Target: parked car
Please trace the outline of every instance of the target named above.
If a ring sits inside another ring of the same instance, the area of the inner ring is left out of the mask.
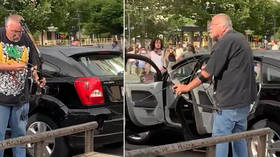
[[[171,127],[181,129],[185,139],[188,140],[210,136],[212,131],[213,121],[213,108],[212,100],[213,84],[209,81],[194,89],[180,96],[176,95],[172,87],[172,83],[187,83],[196,77],[197,73],[201,66],[207,63],[210,55],[206,54],[197,54],[180,61],[164,72],[161,72],[151,60],[143,56],[134,55],[130,54],[126,54],[126,60],[133,59],[146,62],[145,67],[151,67],[155,69],[156,73],[149,72],[150,68],[146,68],[144,73],[140,74],[125,74],[126,86],[125,110],[126,112],[126,137],[135,143],[149,140],[143,138],[149,138],[153,131],[162,127]],[[275,51],[257,50],[253,52],[254,56],[254,61],[258,91],[258,98],[255,103],[251,105],[250,114],[248,118],[248,130],[269,127],[273,130],[273,135],[268,138],[268,157],[280,156],[280,147],[278,144],[280,141],[280,77],[280,51]],[[259,139],[255,139],[250,143],[251,153],[256,153],[257,146],[255,141]],[[153,75],[152,80],[146,81],[146,75]],[[142,132],[145,132],[144,136],[135,136]]]
[[[42,62],[42,75],[47,79],[46,87],[39,94],[36,86],[32,85],[31,92],[32,92],[30,106],[29,118],[27,126],[27,134],[36,134],[42,132],[56,129],[92,121],[98,121],[99,127],[95,130],[94,137],[95,146],[119,142],[123,142],[123,96],[122,92],[123,86],[123,63],[122,52],[108,49],[101,49],[74,47],[44,47],[40,48]],[[59,157],[68,157],[70,150],[83,148],[84,144],[84,133],[81,133],[49,140],[44,143],[46,146],[44,151],[50,156]],[[34,156],[34,144],[27,144],[28,155]]]

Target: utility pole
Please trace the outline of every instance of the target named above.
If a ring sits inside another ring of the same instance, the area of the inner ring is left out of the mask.
[[[276,17],[274,15],[273,17],[274,23],[273,21],[274,25],[273,29],[274,33],[273,35],[274,37],[274,42],[276,39]]]
[[[12,3],[12,8],[14,12],[15,10],[15,0],[13,0]]]
[[[128,17],[127,15],[128,19],[128,25],[127,23],[128,27],[127,25],[128,31],[128,36],[129,42],[129,46],[131,46],[131,34],[130,21],[130,14],[128,11]]]
[[[143,7],[138,9],[142,12],[140,12],[141,14],[141,28],[142,26],[141,31],[140,42],[141,46],[145,46],[145,22],[144,11]]]
[[[81,46],[81,34],[80,21],[80,11],[76,11],[77,15],[77,18],[71,18],[73,19],[77,19],[78,21],[78,34],[79,38],[78,36],[79,42],[79,46]]]
[[[77,12],[78,16],[77,14],[78,21],[78,25],[79,37],[79,46],[81,46],[81,39],[80,26],[80,14],[81,13]]]

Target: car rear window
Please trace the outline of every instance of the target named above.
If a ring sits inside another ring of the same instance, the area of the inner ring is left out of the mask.
[[[115,75],[115,76],[124,74],[123,73],[123,60],[121,56],[120,55],[108,54],[89,54],[91,55],[80,56],[76,57],[76,60],[80,63],[84,65],[96,76],[110,76]]]

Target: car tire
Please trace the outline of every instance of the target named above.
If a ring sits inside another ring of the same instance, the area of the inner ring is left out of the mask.
[[[126,136],[126,141],[131,144],[141,145],[142,144],[147,144],[149,142],[152,135],[152,131],[145,131],[147,132],[143,132],[131,135]]]
[[[57,124],[50,118],[49,117],[42,114],[37,114],[39,113],[32,115],[29,119],[27,125],[27,135],[34,134],[36,134],[42,132],[53,130],[58,128]],[[45,142],[46,145],[43,153],[47,154],[47,156],[56,157],[68,157],[69,155],[69,149],[65,141],[64,137],[60,137],[46,141]],[[34,157],[34,144],[28,144],[27,147],[27,156]]]
[[[278,151],[272,151],[272,147],[280,149],[277,143],[280,142],[280,125],[275,122],[272,121],[267,119],[263,119],[258,121],[252,125],[249,130],[261,129],[262,128],[268,127],[273,130],[271,135],[268,135],[268,152],[267,157],[276,157],[274,156],[280,157],[280,152]],[[256,138],[253,138],[252,142],[251,142],[248,144],[250,149],[249,150],[249,157],[253,157],[257,155],[256,153],[257,145],[257,141],[259,141],[259,138],[255,137]]]

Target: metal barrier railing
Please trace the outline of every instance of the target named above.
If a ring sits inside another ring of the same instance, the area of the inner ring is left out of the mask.
[[[43,43],[40,41],[35,41],[36,43],[36,45],[45,46],[53,46],[57,45],[64,46],[71,46],[69,45],[76,46],[95,46],[102,45],[113,44],[111,43],[115,40],[117,41],[119,45],[123,44],[123,39],[117,40],[114,38],[97,38],[93,39],[89,38],[84,38],[79,41],[72,41],[68,39],[64,39],[48,40],[44,40]]]
[[[63,128],[45,132],[32,135],[28,135],[20,137],[5,140],[0,142],[0,149],[5,149],[13,147],[20,145],[25,145],[29,143],[34,143],[34,156],[38,157],[43,156],[42,153],[43,153],[44,141],[58,137],[65,136],[77,133],[84,132],[85,132],[85,153],[92,152],[94,147],[93,144],[93,139],[94,131],[98,126],[97,122],[90,122],[86,123],[73,126]]]
[[[177,143],[158,146],[140,149],[128,151],[126,151],[126,157],[150,157],[159,155],[163,155],[173,153],[189,150],[195,149],[198,148],[207,147],[206,156],[209,157],[213,157],[215,156],[216,144],[219,143],[228,142],[237,140],[244,139],[251,141],[253,137],[260,137],[259,143],[260,147],[258,147],[258,157],[265,157],[266,149],[266,145],[267,135],[271,132],[271,128],[264,128],[262,129],[261,129],[237,133],[230,135],[226,136],[212,137],[195,140]]]

